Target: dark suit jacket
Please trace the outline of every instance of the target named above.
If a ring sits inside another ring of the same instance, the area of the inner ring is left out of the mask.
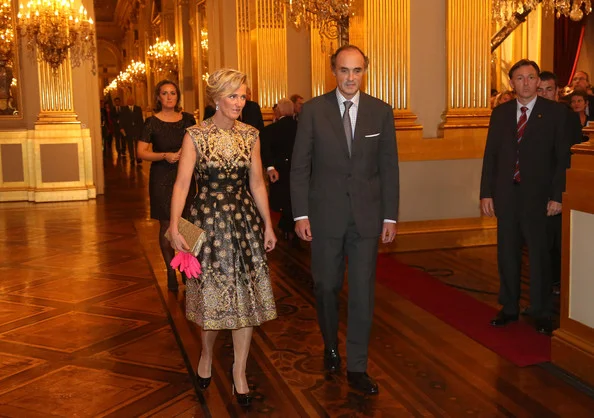
[[[265,127],[260,134],[262,159],[264,167],[274,166],[277,170],[281,170],[285,166],[290,167],[290,159],[291,161],[297,130],[297,121],[290,116],[286,116]]]
[[[516,138],[517,124],[517,101],[513,100],[496,107],[492,112],[484,155],[480,194],[480,198],[493,198],[497,217],[511,215],[517,206],[513,203],[514,189],[513,175],[516,161],[519,151],[520,174],[523,188],[522,207],[525,213],[533,213],[544,214],[549,200],[561,202],[565,186],[565,173],[570,161],[571,129],[568,113],[562,104],[538,97],[527,123],[523,138],[519,145]]]
[[[291,162],[297,129],[297,122],[290,116],[286,116],[273,123],[265,127],[260,133],[262,161],[265,168],[272,166],[279,172],[279,181],[270,184],[270,205],[272,210],[278,211],[284,208],[291,210],[290,197],[290,178]]]
[[[309,216],[313,236],[332,237],[342,237],[346,231],[351,215],[354,219],[357,230],[362,237],[374,237],[380,235],[384,219],[397,220],[399,199],[399,172],[393,113],[392,108],[380,100],[361,92],[351,156],[349,154],[336,92],[334,90],[305,103],[299,118],[298,130],[293,153],[291,175],[291,197],[294,217]]]
[[[121,112],[120,119],[120,128],[124,129],[126,133],[126,137],[136,138],[137,139],[141,137],[144,125],[144,121],[142,111],[140,107],[135,105],[132,112],[128,106],[123,107]]]
[[[254,101],[247,100],[243,109],[241,117],[241,121],[254,127],[260,131],[264,128],[264,124],[260,106]]]
[[[119,111],[118,113],[117,108],[114,104],[111,109],[111,116],[115,135],[118,136],[120,135],[120,120],[121,116],[124,106],[119,106]]]

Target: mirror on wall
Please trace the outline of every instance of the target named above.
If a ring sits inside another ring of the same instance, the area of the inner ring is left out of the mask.
[[[18,48],[16,32],[16,1],[6,0],[0,0],[0,117],[21,117],[21,109],[18,70]]]

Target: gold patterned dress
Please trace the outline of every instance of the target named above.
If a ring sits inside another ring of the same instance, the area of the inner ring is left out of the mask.
[[[253,199],[247,188],[247,181],[251,163],[251,152],[259,131],[236,120],[231,130],[219,129],[210,118],[187,130],[193,141],[197,154],[195,171],[198,184],[198,192],[191,207],[189,220],[205,230],[208,238],[198,257],[203,272],[198,279],[189,279],[186,285],[186,317],[206,330],[235,329],[257,325],[277,317],[264,244],[263,226]]]

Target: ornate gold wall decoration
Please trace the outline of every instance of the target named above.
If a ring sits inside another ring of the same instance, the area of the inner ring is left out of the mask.
[[[449,0],[447,4],[447,25],[446,29],[447,49],[447,106],[445,128],[454,128],[470,126],[477,127],[483,127],[487,126],[490,113],[490,70],[491,66],[490,39],[492,31],[491,8],[491,0]]]

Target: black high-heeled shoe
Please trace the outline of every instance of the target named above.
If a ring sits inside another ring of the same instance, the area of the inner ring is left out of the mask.
[[[233,374],[233,365],[231,369],[232,390],[232,394],[234,394],[236,398],[238,404],[245,407],[250,406],[253,398],[251,394],[249,392],[244,394],[241,394],[237,392],[236,391]]]
[[[174,270],[169,270],[168,268],[167,273],[167,286],[169,291],[174,292],[178,292],[179,289],[178,286],[176,271]]]
[[[206,390],[209,386],[211,382],[211,377],[205,378],[201,377],[197,372],[196,374],[197,378],[197,382],[198,386],[201,390]]]

